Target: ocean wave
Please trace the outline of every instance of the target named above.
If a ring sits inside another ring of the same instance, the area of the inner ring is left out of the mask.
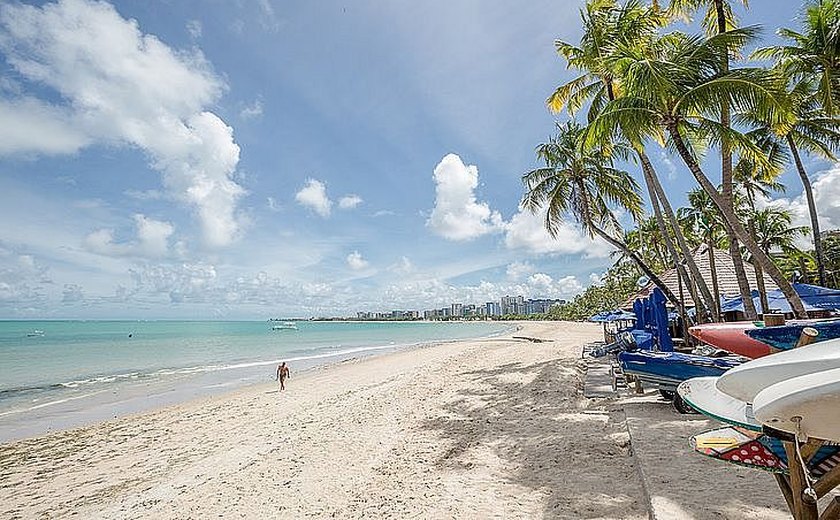
[[[393,342],[387,345],[354,347],[337,350],[331,350],[339,347],[331,346],[329,351],[322,347],[320,353],[295,355],[275,359],[250,361],[226,364],[213,364],[157,369],[146,372],[135,371],[123,373],[99,375],[62,382],[4,389],[0,389],[0,401],[21,396],[28,393],[39,393],[55,391],[77,391],[102,385],[143,380],[167,379],[173,377],[180,377],[204,373],[217,372],[255,368],[263,366],[273,366],[285,361],[289,363],[311,361],[386,350],[394,350],[400,346]],[[79,399],[93,394],[86,394],[82,396],[75,396],[67,399]],[[0,412],[1,417],[10,412]]]

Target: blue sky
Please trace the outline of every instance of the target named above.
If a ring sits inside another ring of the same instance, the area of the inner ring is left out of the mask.
[[[426,309],[457,302],[478,303],[508,294],[570,298],[610,266],[609,247],[582,237],[571,222],[558,241],[547,238],[537,217],[519,211],[522,173],[536,166],[533,148],[551,134],[556,117],[543,104],[555,86],[572,77],[552,47],[555,38],[577,41],[579,2],[375,1],[154,0],[107,2],[66,0],[42,3],[2,3],[0,13],[0,318],[262,318],[281,315],[347,315],[359,310]],[[825,162],[811,161],[826,227],[839,227],[840,209],[835,203],[840,174]],[[742,17],[745,23],[763,22],[770,36],[777,25],[794,25],[791,2],[758,2]],[[652,150],[676,205],[694,184],[676,159]],[[784,175],[790,191],[775,203],[789,207],[800,220],[806,218],[795,176]]]

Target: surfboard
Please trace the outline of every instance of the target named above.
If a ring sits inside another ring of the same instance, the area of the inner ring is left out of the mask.
[[[757,394],[754,403],[754,413],[757,420],[776,429],[792,433],[797,432],[797,424],[792,420],[795,416],[800,418],[800,432],[808,437],[836,442],[840,442],[840,368],[808,374],[785,380],[768,387]]]
[[[740,322],[710,323],[693,326],[689,328],[689,333],[694,337],[705,343],[724,350],[753,359],[768,355],[771,351],[770,347],[766,344],[750,337],[744,331],[757,328],[753,321]]]
[[[695,451],[706,456],[734,464],[776,473],[783,473],[787,471],[786,457],[781,456],[768,446],[770,438],[757,432],[747,431],[730,426],[707,431],[691,437],[690,444]],[[762,440],[768,441],[766,445]],[[783,448],[780,454],[784,454]]]
[[[787,456],[781,440],[768,435],[731,426],[706,431],[690,438],[690,443],[694,451],[706,456],[729,463],[775,473],[788,473]],[[820,448],[807,463],[809,473],[815,478],[819,478],[840,463],[840,447],[829,445]]]
[[[703,414],[720,421],[756,432],[760,432],[763,428],[753,415],[751,406],[747,403],[729,396],[720,391],[716,386],[717,377],[701,377],[687,380],[678,386],[677,391],[681,398],[693,408]]]
[[[716,383],[717,388],[724,393],[739,400],[751,403],[759,392],[770,386],[782,381],[811,373],[840,368],[840,338],[777,353],[758,359],[753,360],[733,368],[720,376]]]

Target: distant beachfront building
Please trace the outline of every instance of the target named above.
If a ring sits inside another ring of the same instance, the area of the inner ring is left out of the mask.
[[[459,303],[453,303],[450,307],[451,317],[455,318],[464,317],[464,311],[463,304]]]
[[[525,302],[525,314],[529,315],[540,314],[547,314],[554,306],[561,306],[565,304],[567,300],[559,299],[530,299]]]
[[[492,301],[490,302],[486,302],[484,307],[485,309],[485,315],[490,316],[501,316],[501,308],[499,302]]]
[[[525,301],[523,296],[517,296],[513,297],[509,296],[505,296],[501,298],[500,306],[501,308],[501,315],[510,315],[525,314]]]

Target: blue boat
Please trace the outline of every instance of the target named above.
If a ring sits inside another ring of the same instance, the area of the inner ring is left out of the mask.
[[[728,370],[743,363],[746,359],[735,356],[715,357],[681,353],[677,352],[656,352],[641,350],[623,351],[618,354],[618,360],[625,374],[633,375],[641,381],[657,385],[659,389],[672,393],[681,382],[696,377],[719,376]]]
[[[745,330],[745,333],[754,339],[762,342],[774,348],[781,350],[788,350],[795,347],[799,339],[804,328],[809,327],[816,329],[819,333],[814,342],[819,342],[837,338],[840,338],[840,319],[808,322],[800,322],[785,325],[769,327],[763,327]]]

